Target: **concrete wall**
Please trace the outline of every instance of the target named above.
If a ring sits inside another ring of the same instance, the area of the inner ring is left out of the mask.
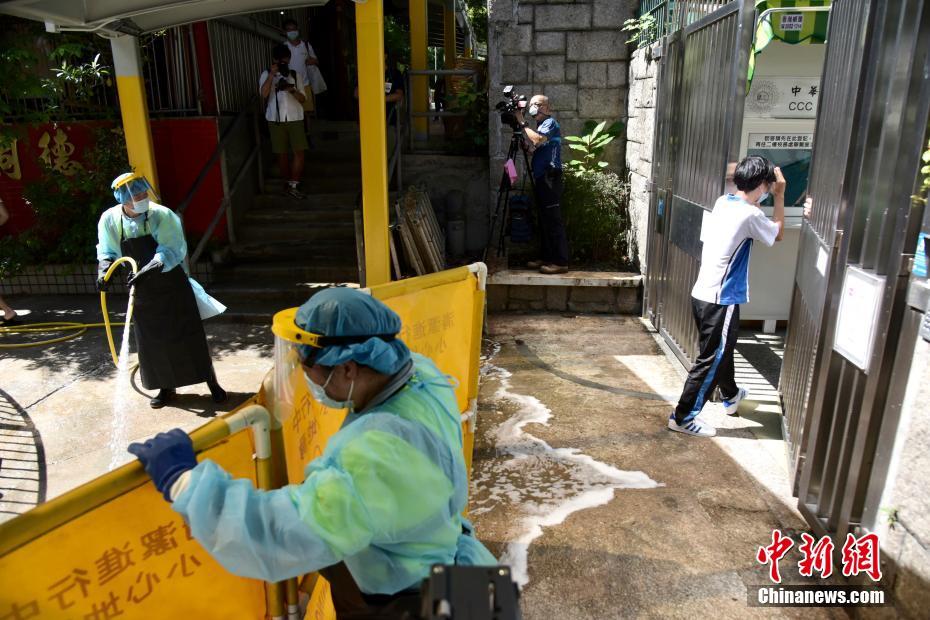
[[[630,173],[630,215],[636,237],[640,271],[645,274],[648,268],[646,251],[648,239],[649,186],[652,176],[653,148],[655,123],[656,79],[656,64],[649,49],[639,49],[630,57],[629,72],[628,124],[627,130],[626,165]]]
[[[930,409],[927,405],[930,400],[930,343],[918,338],[914,354],[887,483],[880,505],[879,521],[871,528],[880,535],[883,564],[883,583],[893,593],[899,618],[925,618],[930,607],[930,497],[928,490],[927,473],[930,469]],[[874,614],[864,614],[868,617],[878,617]],[[890,523],[892,515],[895,523]]]
[[[497,102],[503,86],[513,83],[515,91],[530,97],[534,94],[546,94],[550,99],[554,115],[561,124],[563,135],[577,135],[586,120],[626,120],[628,36],[619,30],[625,20],[634,17],[638,1],[631,0],[489,0],[489,68],[491,107]],[[508,147],[511,133],[501,127],[498,114],[492,108],[489,145],[492,191],[496,192],[502,163]],[[623,142],[615,141],[607,154],[612,170],[619,171],[623,166]],[[569,159],[568,151],[564,148],[563,159]]]
[[[489,198],[487,189],[489,184],[487,158],[475,157],[409,154],[404,156],[402,173],[404,185],[420,185],[425,187],[441,225],[445,223],[445,205],[449,192],[454,190],[461,191],[464,195],[466,226],[465,250],[471,256],[482,252],[488,241]]]

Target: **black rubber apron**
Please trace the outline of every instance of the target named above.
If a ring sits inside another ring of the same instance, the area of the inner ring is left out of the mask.
[[[134,336],[136,340],[142,385],[147,389],[169,389],[208,381],[213,378],[212,363],[194,292],[182,267],[180,264],[168,272],[157,270],[144,276],[135,286],[134,314],[132,319]],[[132,257],[140,269],[151,261],[157,250],[157,242],[150,233],[136,238],[124,238],[122,220],[120,224],[120,244],[122,255]],[[148,215],[143,226],[148,226]]]
[[[390,595],[370,595],[362,593],[344,562],[319,570],[320,575],[330,583],[332,600],[337,620],[415,620],[421,617],[420,612],[421,599],[419,589],[413,589]]]

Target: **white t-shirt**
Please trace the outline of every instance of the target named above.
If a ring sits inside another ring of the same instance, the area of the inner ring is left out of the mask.
[[[304,113],[302,105],[295,96],[285,91],[277,91],[274,83],[267,99],[265,119],[271,122],[303,121]],[[285,79],[296,86],[297,92],[303,94],[304,83],[300,73],[295,71],[296,78],[290,75],[283,78],[279,77],[275,79]],[[261,75],[259,81],[259,93],[269,76],[267,69]]]
[[[326,91],[327,87],[318,66],[306,64],[306,58],[317,58],[313,47],[306,41],[302,40],[298,43],[294,43],[287,39],[285,43],[288,47],[291,53],[290,67],[292,68],[302,76],[304,84],[310,86],[314,94],[320,94]]]
[[[717,200],[712,211],[704,216],[701,234],[703,245],[700,271],[691,293],[694,298],[704,302],[728,305],[747,303],[749,299],[749,267],[752,242],[758,240],[770,247],[775,243],[779,230],[778,224],[768,219],[761,209],[732,194],[726,194]]]

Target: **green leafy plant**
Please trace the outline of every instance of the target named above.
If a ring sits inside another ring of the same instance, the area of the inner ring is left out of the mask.
[[[636,18],[626,19],[623,25],[621,31],[630,33],[630,38],[625,42],[629,44],[635,44],[638,49],[647,46],[657,38],[658,34],[658,23],[655,17],[649,13]]]
[[[608,163],[601,159],[607,146],[615,139],[622,134],[624,126],[622,122],[618,121],[607,127],[605,120],[599,123],[588,121],[583,127],[581,136],[567,136],[565,140],[571,149],[580,153],[579,157],[566,163],[566,167],[570,172],[575,173],[593,172],[607,167]]]
[[[916,206],[927,205],[927,196],[930,191],[930,141],[928,141],[927,148],[923,153],[921,157],[922,165],[920,169],[921,179],[921,183],[918,190],[918,193],[912,196],[912,201]]]
[[[479,88],[473,80],[463,80],[456,87],[456,92],[451,93],[447,98],[447,105],[451,111],[464,112],[464,141],[456,150],[485,154],[488,142],[488,115],[489,101],[487,91]]]
[[[629,212],[630,185],[615,173],[601,170],[583,171],[565,175],[562,205],[570,247],[575,263],[601,265],[614,269],[634,269],[636,260],[635,234]]]
[[[114,204],[110,183],[120,173],[129,169],[121,128],[102,127],[96,130],[94,145],[83,156],[84,170],[70,177],[47,167],[39,180],[26,184],[22,194],[35,215],[35,226],[15,238],[9,237],[0,240],[0,277],[12,276],[24,267],[68,263],[89,263],[94,261],[97,223],[102,212]]]

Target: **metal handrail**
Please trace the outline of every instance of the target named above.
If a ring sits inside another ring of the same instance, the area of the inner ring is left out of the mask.
[[[260,133],[256,131],[254,147],[233,178],[233,180],[225,190],[224,195],[212,217],[208,226],[193,252],[189,254],[188,264],[196,264],[223,215],[227,215],[228,225],[231,230],[232,205],[231,200],[243,179],[256,161],[261,165],[260,151],[261,147]],[[208,161],[204,165],[187,194],[176,210],[183,223],[184,213],[211,170],[226,150],[232,137],[245,118],[249,116],[253,103],[258,99],[252,99],[236,116],[232,123],[226,129]]]
[[[446,76],[453,76],[472,77],[477,76],[478,72],[474,69],[429,69],[425,70],[408,70],[405,75],[405,84],[406,92],[410,92],[410,76],[435,76],[439,77]],[[427,110],[423,112],[413,112],[413,105],[407,105],[407,122],[408,128],[413,126],[413,118],[448,117],[465,117],[468,113],[464,111],[449,111]],[[410,151],[413,152],[413,145],[412,132],[408,132],[408,137],[410,137]]]

